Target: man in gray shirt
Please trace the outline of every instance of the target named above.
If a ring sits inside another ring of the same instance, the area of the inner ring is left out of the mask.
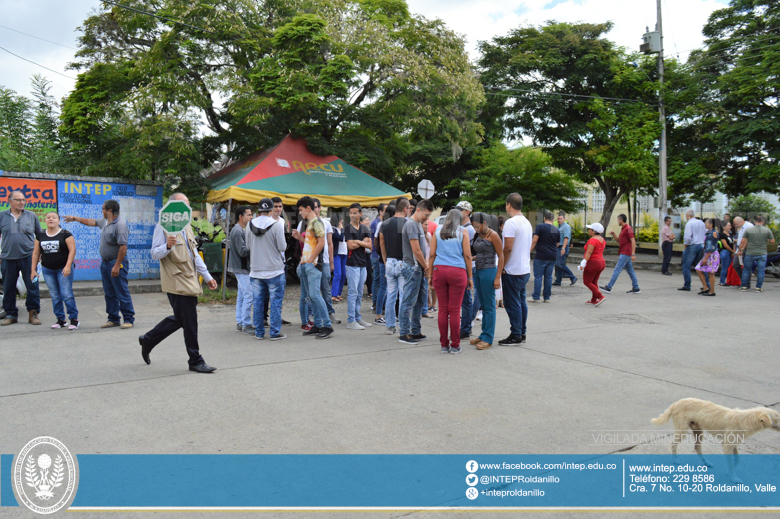
[[[88,226],[101,228],[101,235],[99,249],[102,260],[100,269],[105,297],[108,320],[101,328],[121,327],[123,329],[133,328],[134,319],[134,309],[128,286],[129,263],[126,257],[129,232],[129,226],[119,214],[121,208],[116,200],[107,200],[102,207],[103,219],[95,219],[72,216],[63,217],[64,222],[76,222]],[[125,322],[120,326],[120,310]]]
[[[237,330],[254,336],[254,329],[251,312],[253,299],[252,288],[249,277],[249,250],[246,244],[245,231],[247,224],[252,220],[252,211],[249,206],[243,205],[236,208],[236,225],[230,230],[229,240],[228,271],[236,276],[238,286],[236,306],[236,314]]]
[[[414,344],[426,338],[421,332],[421,315],[425,300],[425,292],[421,287],[430,277],[431,270],[427,263],[426,255],[428,247],[423,226],[427,221],[433,209],[432,203],[428,200],[421,200],[418,204],[415,212],[404,225],[401,238],[403,253],[402,273],[404,281],[404,291],[399,311],[400,322],[399,335],[399,342],[407,344]]]
[[[27,290],[26,305],[29,316],[28,323],[36,325],[41,324],[38,316],[40,309],[39,287],[38,282],[30,277],[32,268],[32,256],[36,235],[41,232],[40,222],[35,214],[24,209],[26,202],[25,195],[20,191],[13,191],[9,197],[10,210],[0,212],[0,268],[2,272],[4,294],[3,299],[3,308],[7,316],[0,324],[4,326],[18,323],[18,309],[16,305],[16,285],[20,271]]]

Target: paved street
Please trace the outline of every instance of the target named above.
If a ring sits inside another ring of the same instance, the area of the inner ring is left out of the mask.
[[[639,270],[641,295],[625,294],[631,285],[625,272],[604,304],[597,309],[583,304],[591,295],[582,284],[555,289],[551,304],[529,304],[528,342],[521,347],[500,347],[479,351],[464,342],[461,355],[441,355],[435,319],[424,319],[425,344],[406,346],[377,327],[361,331],[346,331],[346,303],[335,307],[343,322],[329,341],[301,337],[299,326],[285,327],[287,341],[259,341],[235,331],[234,307],[199,306],[201,350],[207,362],[219,368],[212,376],[190,373],[180,331],[154,350],[150,367],[142,361],[137,337],[170,312],[165,294],[135,294],[136,328],[100,330],[105,318],[102,296],[77,299],[83,328],[75,332],[50,330],[51,302],[45,299],[41,327],[19,324],[0,330],[0,417],[0,452],[12,454],[37,435],[59,438],[74,453],[264,453],[602,454],[630,448],[637,453],[668,453],[669,445],[598,445],[593,431],[671,430],[671,424],[659,429],[648,422],[681,397],[698,397],[730,407],[772,406],[780,410],[777,314],[780,303],[780,281],[768,277],[762,294],[718,287],[717,298],[697,297],[697,279],[691,293],[677,292],[683,278]],[[780,453],[778,433],[766,430],[747,440],[743,453]],[[497,340],[509,334],[506,313],[499,308]],[[294,305],[286,305],[284,318],[300,324]],[[0,516],[29,517],[29,511],[5,509]],[[379,517],[433,516],[405,513],[375,514]],[[721,453],[717,445],[705,445],[705,453]],[[364,319],[368,320],[370,302],[364,301]],[[693,453],[691,444],[681,446],[681,453]],[[611,274],[610,267],[601,277],[605,283]]]

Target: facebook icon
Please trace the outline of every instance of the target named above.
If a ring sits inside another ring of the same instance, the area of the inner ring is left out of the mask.
[[[467,462],[466,467],[467,471],[471,473],[473,473],[477,471],[478,470],[478,466],[477,462],[472,460],[472,461]]]

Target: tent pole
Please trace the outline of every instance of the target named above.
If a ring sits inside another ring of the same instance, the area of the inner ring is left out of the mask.
[[[230,219],[232,204],[232,197],[228,204],[226,219],[226,241],[227,239],[225,254],[225,259],[223,264],[222,281],[222,299],[225,300],[226,298],[226,291],[227,269],[230,242],[229,238],[230,224]]]

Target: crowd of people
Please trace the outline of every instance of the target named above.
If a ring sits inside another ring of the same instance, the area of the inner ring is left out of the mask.
[[[523,196],[514,192],[506,197],[507,219],[475,211],[465,200],[448,212],[439,226],[430,219],[434,208],[429,200],[414,201],[400,196],[392,205],[379,204],[377,217],[371,222],[359,203],[350,204],[346,223],[337,212],[333,218],[322,218],[320,200],[306,195],[295,203],[300,223],[292,230],[280,198],[262,198],[255,215],[249,205],[235,208],[236,223],[228,234],[228,269],[237,279],[236,330],[262,340],[276,341],[288,338],[282,328],[293,324],[281,318],[288,273],[289,236],[299,245],[301,258],[295,269],[301,288],[298,304],[302,334],[321,340],[331,338],[340,322],[333,305],[343,301],[345,284],[348,334],[377,326],[404,344],[415,345],[425,340],[421,319],[437,314],[441,353],[460,354],[462,339],[483,351],[495,343],[497,308],[504,308],[509,320],[509,335],[497,343],[503,346],[526,343],[528,309],[526,290],[531,274],[531,255],[534,251],[532,303],[549,303],[553,286],[560,286],[565,278],[574,286],[579,278],[566,266],[573,236],[564,214],[543,213],[543,222],[534,228],[522,212]],[[24,209],[25,197],[18,190],[9,196],[10,210],[0,212],[0,253],[4,290],[2,327],[17,323],[16,284],[20,274],[27,288],[28,323],[39,326],[40,301],[37,276],[38,262],[50,291],[57,328],[79,329],[79,318],[72,286],[77,243],[73,235],[61,227],[57,212],[46,213],[44,230],[35,214]],[[691,291],[691,267],[696,271],[702,285],[699,295],[714,296],[718,272],[720,286],[739,286],[742,291],[750,290],[752,273],[756,271],[756,292],[762,292],[768,245],[776,243],[762,216],[755,216],[752,224],[739,217],[698,219],[688,210],[684,232],[683,291]],[[178,233],[168,233],[157,224],[150,253],[160,264],[161,287],[168,297],[173,313],[139,338],[144,361],[151,364],[150,351],[181,327],[192,372],[214,372],[199,353],[196,306],[202,290],[200,276],[212,290],[218,286],[197,251],[197,244],[190,225]],[[103,203],[101,220],[66,215],[61,220],[100,228],[101,271],[108,320],[102,327],[133,328],[134,309],[127,283],[129,264],[126,254],[129,229],[115,200]],[[622,271],[626,269],[632,285],[629,294],[641,293],[633,265],[636,260],[636,237],[624,214],[617,216],[620,234],[610,233],[618,243],[618,260],[607,285],[598,286],[604,268],[605,230],[599,222],[587,225],[588,238],[579,270],[592,297],[585,303],[599,307],[614,288]],[[661,274],[668,275],[675,236],[668,216],[661,231],[664,257]],[[373,322],[362,314],[364,286],[368,286]],[[472,323],[481,319],[481,332],[472,338]],[[174,193],[169,199],[189,202],[183,193]]]

